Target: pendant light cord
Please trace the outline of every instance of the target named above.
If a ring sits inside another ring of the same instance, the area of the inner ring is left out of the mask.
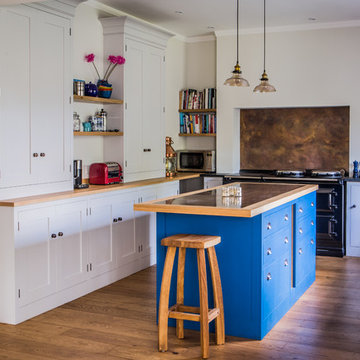
[[[237,65],[239,62],[239,0],[237,0]]]
[[[265,67],[265,62],[266,46],[266,30],[265,32],[266,26],[266,17],[265,15],[266,11],[265,4],[266,0],[264,0],[264,7],[263,5],[264,11],[264,15],[263,13],[264,19],[263,18],[264,28],[264,35],[263,39],[264,43],[264,73],[266,72]]]

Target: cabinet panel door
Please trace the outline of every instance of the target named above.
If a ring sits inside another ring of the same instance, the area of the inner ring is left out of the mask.
[[[116,262],[117,266],[123,265],[133,261],[137,256],[138,252],[135,237],[135,214],[133,208],[137,193],[136,192],[121,196],[114,199],[113,218],[113,239],[116,251]]]
[[[70,51],[70,45],[69,32],[70,24],[68,20],[50,14],[42,13],[34,18],[32,24],[31,39],[31,130],[32,152],[40,155],[33,158],[34,169],[38,174],[38,182],[59,181],[71,178],[69,155],[70,147],[65,138],[69,138],[70,110],[70,89],[71,83],[68,78],[70,71],[69,63]]]
[[[30,146],[30,43],[29,35],[31,19],[28,13],[24,12],[21,7],[8,9],[0,9],[0,86],[1,92],[0,103],[0,188],[5,187],[31,183],[31,177],[32,171],[31,167]],[[10,29],[16,29],[16,31],[10,31]]]
[[[165,147],[163,143],[165,138],[164,131],[164,96],[163,92],[164,86],[164,54],[162,50],[148,46],[144,52],[143,73],[143,115],[142,128],[143,148],[142,171],[152,171],[165,169],[163,160],[165,155]]]
[[[170,183],[160,184],[157,189],[157,199],[159,199],[174,196],[179,194],[179,181],[174,181]]]
[[[126,54],[126,63],[124,64],[125,100],[125,106],[124,133],[127,135],[124,137],[125,145],[125,171],[131,173],[142,171],[141,166],[141,161],[143,149],[142,146],[142,112],[143,90],[143,73],[142,69],[144,60],[143,55],[145,46],[138,42],[127,39],[126,44],[127,49]]]
[[[51,237],[50,220],[53,214],[53,208],[41,208],[39,209],[29,210],[20,212],[18,217],[19,227],[15,240],[16,282],[17,296],[20,306],[25,305],[50,295],[56,291],[56,240]]]
[[[114,268],[115,264],[115,260],[113,248],[112,229],[112,223],[113,219],[112,212],[112,203],[110,198],[94,200],[90,202],[89,216],[87,218],[87,235],[89,250],[89,262],[90,274],[92,277],[108,271]]]
[[[86,223],[86,201],[82,201],[56,207],[54,219],[52,223],[52,229],[57,236],[57,267],[58,289],[61,290],[72,286],[86,280],[88,276],[87,269],[87,243],[84,234]]]
[[[136,241],[138,248],[138,252],[143,256],[149,255],[152,252],[156,252],[156,218],[155,213],[149,212],[135,211],[135,231]],[[156,199],[156,190],[153,188],[149,188],[151,189],[142,190],[138,192],[140,202],[144,202],[149,201]]]
[[[347,183],[347,204],[346,208],[347,216],[347,232],[346,245],[346,255],[351,256],[360,256],[360,239],[359,232],[357,224],[359,223],[360,219],[360,184],[356,183]]]

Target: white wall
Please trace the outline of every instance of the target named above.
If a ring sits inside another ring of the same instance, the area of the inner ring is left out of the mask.
[[[73,23],[73,55],[72,53],[73,77],[88,82],[96,83],[98,78],[92,64],[88,64],[84,59],[85,54],[95,53],[95,63],[101,77],[103,73],[103,32],[101,23],[98,20],[98,11],[91,7],[85,4],[81,4],[77,7]],[[83,177],[88,178],[88,168],[91,163],[103,161],[104,154],[103,145],[103,138],[100,136],[93,136],[89,137],[74,137],[74,159],[83,159]],[[100,110],[101,105],[82,103],[74,103],[73,109],[80,115],[81,121],[86,121],[89,115],[94,115],[96,111]]]
[[[263,69],[262,34],[241,35],[241,65],[244,77],[250,82],[250,88],[233,88],[224,86],[223,83],[233,68],[236,60],[234,49],[236,45],[236,40],[234,36],[217,36],[217,90],[218,98],[217,121],[217,172],[235,172],[239,170],[240,158],[239,151],[239,108],[246,108],[312,106],[325,106],[350,105],[350,169],[353,160],[360,159],[360,142],[356,140],[360,131],[360,106],[357,76],[360,62],[360,49],[359,44],[360,28],[338,28],[334,29],[272,33],[267,33],[267,64],[266,68],[270,81],[276,88],[278,92],[271,94],[255,94],[251,91],[259,82],[259,78]]]

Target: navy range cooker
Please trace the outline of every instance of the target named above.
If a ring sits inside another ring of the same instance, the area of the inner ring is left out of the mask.
[[[317,255],[335,256],[340,257],[345,256],[344,231],[345,216],[344,213],[344,203],[345,199],[344,188],[344,181],[345,171],[331,170],[242,170],[237,174],[224,175],[224,184],[241,181],[270,182],[278,182],[308,184],[316,184],[320,187],[317,191],[316,228]]]

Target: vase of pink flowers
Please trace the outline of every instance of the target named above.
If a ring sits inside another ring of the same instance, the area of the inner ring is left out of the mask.
[[[123,65],[125,62],[125,58],[119,55],[120,56],[109,55],[108,60],[109,64],[107,70],[106,70],[103,78],[100,77],[98,70],[94,62],[95,57],[96,56],[92,53],[85,56],[85,60],[89,63],[92,63],[97,74],[99,79],[97,83],[98,89],[98,96],[104,98],[110,98],[111,96],[112,90],[112,86],[113,85],[108,82],[109,77],[114,70],[117,66],[118,65]]]

